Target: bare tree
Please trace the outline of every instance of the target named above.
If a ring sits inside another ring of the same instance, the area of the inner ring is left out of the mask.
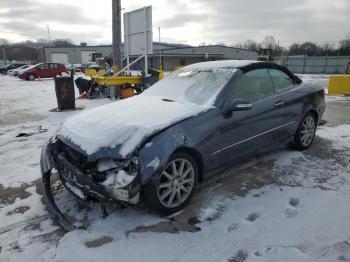
[[[245,49],[254,50],[258,51],[260,48],[260,46],[256,41],[249,39],[247,40],[243,43],[243,46]]]
[[[3,38],[0,38],[0,46],[5,45],[9,45],[10,43],[7,39]]]
[[[261,45],[262,48],[271,49],[273,50],[277,44],[276,40],[275,40],[274,36],[267,36],[262,40]]]
[[[53,46],[58,47],[65,47],[74,46],[74,45],[71,39],[56,39],[52,41],[53,45]]]

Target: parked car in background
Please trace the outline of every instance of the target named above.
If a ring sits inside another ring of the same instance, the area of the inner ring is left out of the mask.
[[[73,64],[74,68],[75,68],[75,72],[82,72],[83,66],[80,64]]]
[[[81,72],[82,70],[82,65],[80,64],[67,64],[65,65],[68,71],[74,70],[74,72]]]
[[[22,63],[13,63],[15,64],[10,64],[6,66],[0,67],[0,74],[7,74],[8,71],[14,69],[16,69],[27,64]]]
[[[62,75],[62,73],[68,73],[68,71],[64,64],[54,63],[40,63],[26,70],[19,75],[19,78],[26,80],[34,80],[38,78],[50,78],[55,77],[58,75]]]
[[[308,149],[313,143],[316,129],[325,110],[325,91],[321,86],[311,83],[304,83],[284,67],[267,62],[233,60],[208,62],[190,65],[170,74],[139,95],[80,113],[66,120],[55,135],[49,140],[42,152],[41,160],[42,180],[45,186],[44,198],[57,218],[62,218],[62,214],[54,203],[50,185],[50,176],[56,173],[64,186],[78,198],[86,200],[96,200],[106,203],[110,201],[136,204],[141,197],[151,209],[167,214],[179,211],[188,204],[197,184],[214,175],[219,174],[241,161],[288,144],[299,150]]]
[[[30,65],[25,65],[16,69],[12,69],[8,71],[8,74],[12,76],[17,76],[24,72],[24,71],[30,67],[32,66]]]
[[[65,63],[65,67],[66,67],[68,71],[75,70],[75,68],[73,64],[68,64],[70,63],[66,64]]]

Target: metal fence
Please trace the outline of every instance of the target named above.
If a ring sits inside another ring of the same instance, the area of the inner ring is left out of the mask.
[[[335,57],[331,56],[327,57],[318,57],[296,56],[288,56],[281,58],[275,58],[274,61],[283,65],[287,67],[290,71],[294,73],[309,74],[344,74],[347,66],[350,62],[350,57],[340,56]]]

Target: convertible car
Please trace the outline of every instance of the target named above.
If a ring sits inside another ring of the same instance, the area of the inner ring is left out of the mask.
[[[50,177],[55,174],[66,189],[80,199],[98,201],[102,203],[115,202],[137,204],[141,198],[152,209],[164,214],[176,212],[184,208],[189,202],[197,185],[212,175],[218,174],[245,159],[287,144],[292,145],[298,150],[308,149],[313,143],[317,126],[325,110],[325,93],[322,87],[309,83],[305,83],[282,66],[267,62],[228,60],[201,63],[190,65],[172,73],[139,95],[80,113],[66,120],[42,150],[41,165],[44,196],[49,207],[62,226],[65,222],[65,218],[56,205],[51,190]]]

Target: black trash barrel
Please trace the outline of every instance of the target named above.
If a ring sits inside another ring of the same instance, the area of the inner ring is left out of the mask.
[[[61,77],[56,77],[55,80],[55,88],[57,101],[58,105],[58,109],[61,111],[66,110],[72,110],[76,109],[75,102],[75,94],[73,77],[67,76],[63,76]]]

